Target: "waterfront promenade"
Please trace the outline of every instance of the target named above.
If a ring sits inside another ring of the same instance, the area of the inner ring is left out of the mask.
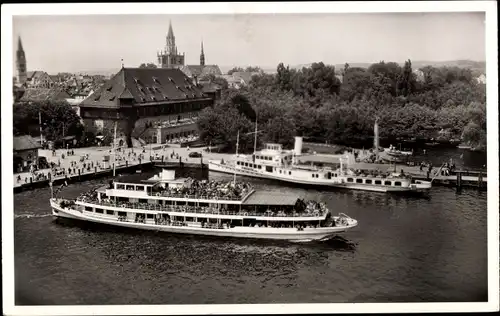
[[[233,155],[232,153],[224,153],[206,152],[206,147],[192,148],[182,148],[159,144],[152,144],[144,147],[124,148],[116,152],[116,175],[120,173],[124,168],[152,163],[150,156],[155,164],[175,165],[181,162],[190,166],[201,166],[201,163],[206,164],[210,160],[230,160]],[[102,173],[111,174],[113,167],[113,158],[112,147],[106,147],[73,148],[74,155],[67,156],[67,150],[58,149],[54,156],[51,150],[39,149],[39,156],[46,157],[49,164],[53,163],[57,166],[52,170],[52,179],[56,180]],[[418,179],[427,179],[427,167],[420,171],[420,166],[413,166],[384,164],[355,162],[353,154],[344,153],[343,155],[321,154],[304,154],[298,159],[303,163],[338,163],[340,156],[348,156],[349,166],[354,169],[363,170],[376,170],[384,172],[404,172],[413,176]],[[51,169],[43,169],[34,174],[27,172],[14,174],[14,188],[48,180]],[[437,175],[436,180],[445,182],[458,181],[456,175]],[[478,181],[478,174],[463,174],[462,181]],[[435,176],[441,166],[435,166],[429,176],[430,179]],[[188,156],[192,152],[202,153],[203,157],[193,158]],[[484,173],[481,181],[486,182],[487,178]],[[104,162],[104,156],[109,156],[109,161]]]

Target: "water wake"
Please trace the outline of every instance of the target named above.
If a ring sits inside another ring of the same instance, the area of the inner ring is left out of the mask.
[[[14,218],[34,218],[32,217],[38,218],[52,216],[52,214],[16,214],[15,213]]]

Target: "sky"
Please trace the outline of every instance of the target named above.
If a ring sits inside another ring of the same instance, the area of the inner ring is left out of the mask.
[[[186,64],[199,64],[200,42],[204,42],[206,64],[216,64],[220,66],[242,66],[255,65],[265,68],[275,68],[279,62],[291,65],[305,64],[322,61],[329,64],[388,61],[403,62],[408,59],[416,61],[445,61],[463,59],[485,61],[485,14],[481,12],[459,12],[455,13],[407,13],[315,14],[163,15],[143,15],[13,16],[13,54],[17,48],[17,40],[20,35],[26,55],[28,71],[43,70],[51,73],[89,71],[120,68],[122,58],[126,67],[136,67],[145,62],[156,62],[156,52],[165,47],[169,20],[172,24],[178,50],[186,53]]]

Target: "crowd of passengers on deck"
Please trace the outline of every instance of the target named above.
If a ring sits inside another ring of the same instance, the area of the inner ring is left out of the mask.
[[[164,188],[160,186],[156,187],[154,190],[156,196],[172,197],[179,196],[191,196],[202,197],[212,199],[240,199],[249,193],[253,188],[250,183],[242,182],[237,182],[235,186],[234,183],[230,182],[210,180],[211,181],[203,180],[191,180],[191,185],[188,187],[184,186],[182,187]]]

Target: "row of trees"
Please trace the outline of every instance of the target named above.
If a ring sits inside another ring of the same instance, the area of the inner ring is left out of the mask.
[[[334,143],[352,144],[372,139],[375,118],[379,117],[380,133],[382,137],[396,138],[401,137],[407,138],[416,137],[426,139],[436,138],[440,130],[447,130],[450,138],[461,138],[475,146],[486,146],[486,101],[484,85],[477,84],[470,70],[456,67],[423,67],[420,74],[415,74],[409,60],[402,66],[392,62],[381,62],[371,65],[368,69],[351,67],[347,64],[339,72],[332,66],[316,63],[298,70],[279,64],[275,75],[262,73],[253,77],[249,86],[239,90],[225,89],[220,101],[212,108],[207,108],[201,113],[199,124],[202,140],[219,142],[234,147],[237,130],[242,134],[240,145],[253,147],[253,136],[245,134],[253,130],[256,116],[263,132],[258,138],[263,142],[277,142],[290,145],[293,141],[293,136],[300,135]]]

